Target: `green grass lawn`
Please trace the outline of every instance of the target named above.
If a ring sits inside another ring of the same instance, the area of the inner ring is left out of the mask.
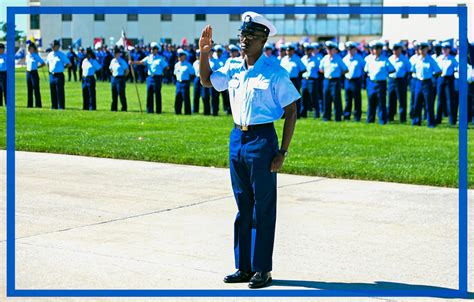
[[[66,82],[66,111],[50,110],[49,87],[40,71],[43,109],[26,109],[26,87],[24,70],[17,69],[16,78],[17,128],[16,150],[58,153],[209,166],[228,167],[228,140],[233,120],[222,113],[217,117],[198,115],[186,116],[174,116],[174,86],[163,85],[163,115],[140,114],[134,85],[127,82],[127,98],[130,112],[110,112],[111,93],[109,83],[97,82],[97,112],[82,111],[81,85],[77,82]],[[458,167],[458,129],[447,125],[441,125],[433,129],[395,123],[383,126],[356,122],[324,122],[310,118],[299,120],[282,172],[287,173],[343,178],[374,180],[453,187],[457,187]],[[146,84],[137,84],[143,108],[146,102]],[[6,149],[5,126],[0,128],[0,148]],[[469,163],[469,186],[474,189],[473,164]],[[5,107],[0,107],[0,124],[5,125],[6,113]],[[277,121],[277,131],[281,137],[283,121]],[[364,112],[367,103],[363,92]],[[468,158],[473,158],[473,153],[470,149]],[[468,141],[474,142],[471,136]]]

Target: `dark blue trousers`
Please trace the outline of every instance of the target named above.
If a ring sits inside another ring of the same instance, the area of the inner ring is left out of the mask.
[[[434,104],[432,96],[433,92],[433,84],[432,79],[422,80],[417,79],[415,86],[415,101],[414,116],[412,122],[413,125],[421,125],[422,119],[422,108],[425,103],[425,110],[427,117],[428,127],[436,127],[436,121],[434,115]]]
[[[341,83],[339,78],[329,79],[325,78],[323,84],[323,92],[324,106],[323,121],[330,121],[331,119],[332,103],[334,103],[334,112],[336,121],[342,121],[342,112],[341,89]]]
[[[299,93],[301,92],[301,78],[297,77],[293,78],[290,78],[291,81]],[[304,109],[301,103],[302,102],[301,98],[296,101],[297,109],[297,118],[300,118],[302,115],[302,110]]]
[[[193,113],[199,113],[200,99],[201,95],[202,85],[200,82],[200,78],[199,77],[195,77],[194,79],[193,94]]]
[[[412,77],[410,77],[410,83],[409,81],[410,89],[410,94],[411,92],[410,99],[410,111],[409,115],[412,120],[414,118],[415,104],[415,88],[417,79]]]
[[[367,78],[367,84],[368,104],[367,123],[374,123],[375,121],[376,111],[378,111],[379,124],[387,124],[387,112],[386,108],[387,90],[387,83],[385,80],[379,81],[373,81],[369,78]]]
[[[27,107],[32,109],[33,105],[33,95],[35,100],[35,105],[37,108],[41,108],[42,106],[41,96],[40,91],[40,86],[39,75],[37,70],[33,70],[31,71],[27,71],[26,73],[27,89]]]
[[[219,107],[219,91],[213,88],[211,88],[212,90],[211,96],[212,114],[213,116],[217,116],[218,115]]]
[[[118,99],[120,96],[120,101],[122,106],[120,111],[127,111],[127,103],[125,91],[126,87],[126,81],[125,76],[121,76],[113,77],[112,75],[111,82],[112,98],[111,111],[117,111],[118,103]]]
[[[7,72],[5,71],[1,71],[0,74],[0,106],[3,106],[3,98],[5,98],[5,106],[7,103],[7,99],[6,94],[7,96],[7,80],[6,82],[7,76]]]
[[[352,79],[345,79],[344,83],[345,97],[344,119],[350,120],[352,109],[352,102],[354,99],[354,118],[357,122],[361,120],[362,109],[361,90],[361,78],[354,78]]]
[[[474,126],[474,82],[468,84],[468,123],[472,123]]]
[[[156,113],[161,113],[162,111],[162,98],[161,94],[162,80],[162,76],[157,75],[151,76],[149,75],[147,78],[147,113],[154,113],[154,106],[153,101],[155,98],[156,109]]]
[[[96,110],[96,81],[94,76],[86,76],[88,77],[83,77],[82,82],[82,86],[83,106],[83,110]]]
[[[64,82],[65,82],[63,73],[56,73],[54,74],[50,73],[50,89],[51,97],[52,109],[65,109],[65,101]]]
[[[184,112],[187,116],[191,114],[190,93],[190,81],[188,80],[186,81],[176,82],[175,104],[175,113],[177,114],[181,114],[182,112],[182,107],[184,101]]]
[[[440,124],[446,111],[449,118],[449,123],[454,126],[457,122],[458,106],[458,102],[455,97],[454,84],[454,76],[448,76],[442,77],[440,76],[437,80],[436,90],[437,92],[438,98],[436,114],[436,123]]]
[[[319,83],[318,78],[309,78],[307,79],[302,79],[301,85],[302,91],[302,101],[301,116],[306,117],[308,110],[314,110],[313,114],[315,118],[320,118],[320,109],[319,86],[318,88]]]
[[[244,132],[236,128],[231,131],[230,138],[230,150],[229,154],[230,170],[232,186],[238,210],[234,225],[234,252],[236,268],[245,271],[254,271],[267,272],[272,270],[272,258],[275,233],[277,189],[277,177],[276,172],[270,172],[271,162],[278,152],[278,139],[274,128],[270,127]],[[256,229],[252,237],[252,225]]]
[[[392,122],[397,111],[397,100],[399,104],[399,118],[401,123],[405,123],[407,118],[407,81],[406,77],[401,77],[399,78],[389,78],[388,85],[388,96],[389,100],[388,111],[388,120]]]

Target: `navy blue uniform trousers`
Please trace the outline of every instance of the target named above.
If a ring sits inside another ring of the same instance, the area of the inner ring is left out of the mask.
[[[65,98],[64,85],[65,81],[63,73],[56,73],[54,74],[50,73],[50,88],[51,98],[52,108],[55,109],[65,109]]]
[[[414,95],[415,101],[414,116],[413,114],[412,125],[421,125],[422,119],[422,113],[423,103],[425,106],[425,110],[429,127],[435,127],[436,123],[434,115],[434,110],[433,89],[433,83],[432,79],[421,80],[417,79],[416,81]]]
[[[388,110],[388,120],[393,122],[397,109],[397,99],[399,104],[399,118],[401,123],[405,123],[407,118],[407,77],[400,77],[398,78],[389,78],[388,85],[388,97],[389,101]]]
[[[387,83],[385,80],[379,81],[373,81],[369,78],[367,78],[367,84],[368,104],[367,123],[374,123],[375,121],[376,111],[378,111],[379,124],[387,124],[387,112],[386,108],[387,90]]]
[[[442,77],[440,76],[437,80],[436,90],[438,98],[436,114],[436,123],[439,124],[441,123],[446,111],[449,118],[449,123],[454,126],[457,122],[458,103],[455,97],[454,82],[454,76],[448,76]]]
[[[156,109],[156,113],[161,113],[162,111],[162,98],[161,94],[162,80],[162,76],[156,75],[152,75],[154,76],[149,75],[147,78],[147,113],[153,113],[154,111],[154,105],[153,101],[155,98]]]
[[[361,78],[360,78],[347,79],[347,77],[344,81],[345,98],[344,119],[349,120],[351,115],[352,109],[352,102],[354,99],[354,118],[356,121],[360,121],[362,112],[361,89]]]
[[[175,113],[177,114],[181,114],[182,112],[182,107],[184,101],[184,112],[187,116],[191,114],[190,93],[190,83],[189,79],[184,81],[177,81],[176,83],[175,104]]]
[[[88,76],[82,78],[82,86],[83,106],[83,110],[96,110],[96,81],[94,76]]]
[[[117,111],[118,101],[118,97],[120,97],[120,101],[122,106],[120,111],[127,111],[127,102],[126,98],[125,89],[126,81],[125,76],[115,76],[117,77],[112,77],[111,82],[112,98],[111,111]]]
[[[278,140],[274,127],[268,127],[244,132],[235,127],[230,133],[230,150],[229,155],[231,182],[238,210],[234,225],[234,252],[236,268],[245,271],[254,271],[267,272],[272,270],[272,258],[275,233],[277,189],[277,177],[276,172],[270,172],[271,162],[278,152]],[[254,237],[252,230],[253,224],[255,228]]]
[[[37,108],[41,108],[42,106],[41,96],[40,91],[40,84],[38,70],[32,70],[26,72],[27,90],[27,107],[32,109],[33,105],[33,95],[35,100],[35,105]]]
[[[342,121],[342,112],[341,89],[341,85],[340,78],[335,78],[329,79],[325,78],[323,84],[323,91],[324,107],[323,120],[326,121],[332,120],[331,119],[332,102],[334,102],[334,112],[336,121]]]
[[[3,98],[5,98],[5,106],[7,103],[6,97],[7,91],[6,93],[7,87],[7,81],[6,83],[7,76],[7,72],[5,71],[1,71],[0,74],[0,106],[3,106]]]
[[[194,82],[194,99],[193,110],[194,114],[199,112],[199,108],[200,98],[202,98],[204,110],[204,115],[210,115],[211,113],[210,101],[212,92],[212,88],[206,87],[205,87],[200,83],[200,79],[199,77],[195,77]]]
[[[319,90],[319,86],[318,88],[319,83],[318,78],[310,78],[306,79],[304,78],[301,83],[302,91],[302,101],[301,116],[306,117],[308,110],[314,110],[313,115],[316,119],[320,117]]]

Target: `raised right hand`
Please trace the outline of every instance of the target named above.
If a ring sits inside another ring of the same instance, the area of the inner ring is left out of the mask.
[[[203,30],[201,34],[201,36],[199,40],[199,47],[201,54],[208,54],[212,47],[212,27],[209,25],[207,25]]]

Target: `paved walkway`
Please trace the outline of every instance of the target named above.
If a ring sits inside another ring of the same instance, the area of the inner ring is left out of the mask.
[[[223,275],[233,271],[233,222],[236,212],[227,169],[37,153],[17,152],[16,243],[16,287],[23,289],[247,289],[246,284],[227,285],[222,282]],[[401,289],[458,288],[458,222],[457,189],[378,182],[331,179],[280,174],[278,178],[279,186],[278,212],[273,274],[275,281],[269,289]],[[5,223],[0,229],[0,269],[5,272]],[[5,152],[0,150],[0,191],[5,191]],[[470,206],[470,244],[474,243],[473,210]],[[365,298],[352,301],[383,300],[410,300],[414,299]],[[5,217],[5,195],[1,194],[1,216]],[[474,291],[474,275],[470,271],[470,290]],[[474,248],[470,248],[470,265],[474,263]],[[5,284],[5,274],[0,274],[0,284]],[[338,301],[328,298],[317,301]],[[140,297],[132,301],[145,301]]]

